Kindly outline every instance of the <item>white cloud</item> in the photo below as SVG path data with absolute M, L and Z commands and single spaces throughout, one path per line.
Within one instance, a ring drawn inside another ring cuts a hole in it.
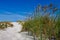
M 0 14 L 0 21 L 15 21 L 20 20 L 24 20 L 28 17 L 21 15 L 20 15 L 16 13 L 15 14 L 11 12 L 3 12 L 7 14 Z
M 25 16 L 19 15 L 0 15 L 0 21 L 7 21 L 5 20 L 12 21 L 23 20 L 27 19 L 26 18 Z

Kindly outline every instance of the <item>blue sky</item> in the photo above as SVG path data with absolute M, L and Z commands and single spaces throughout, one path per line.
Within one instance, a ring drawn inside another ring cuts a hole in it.
M 31 15 L 34 10 L 38 4 L 43 5 L 41 6 L 46 5 L 47 5 L 51 3 L 55 4 L 53 5 L 58 5 L 56 6 L 60 8 L 60 0 L 0 0 L 0 21 L 4 21 L 8 20 L 11 21 L 24 20 L 25 19 L 27 15 Z M 18 15 L 19 15 L 19 16 L 18 17 Z

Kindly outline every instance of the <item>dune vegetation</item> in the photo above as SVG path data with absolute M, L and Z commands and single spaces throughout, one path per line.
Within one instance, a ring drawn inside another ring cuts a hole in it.
M 60 28 L 60 15 L 58 15 L 60 12 L 58 14 L 56 13 L 60 10 L 56 7 L 55 8 L 53 4 L 49 4 L 51 5 L 45 6 L 38 5 L 34 13 L 33 12 L 33 16 L 31 16 L 28 18 L 29 19 L 25 21 L 24 24 L 21 25 L 23 25 L 22 32 L 25 31 L 29 32 L 28 33 L 28 35 L 30 35 L 34 37 L 34 40 L 48 40 L 46 39 L 52 40 L 52 39 L 56 40 L 60 40 L 60 30 L 59 32 Z M 42 12 L 43 12 L 43 13 L 42 14 Z
M 12 25 L 11 22 L 0 22 L 0 30 L 4 29 L 8 27 L 13 27 L 13 23 Z

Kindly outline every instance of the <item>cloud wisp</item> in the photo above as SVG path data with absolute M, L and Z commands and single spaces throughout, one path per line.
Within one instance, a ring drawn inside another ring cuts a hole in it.
M 15 14 L 11 12 L 5 12 L 5 14 L 0 14 L 0 21 L 14 21 L 23 20 L 21 21 L 26 20 L 27 17 L 25 15 L 21 15 L 16 13 Z

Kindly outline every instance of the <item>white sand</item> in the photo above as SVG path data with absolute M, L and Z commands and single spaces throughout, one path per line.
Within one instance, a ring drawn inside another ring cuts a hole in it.
M 12 22 L 12 23 L 14 26 L 13 27 L 9 27 L 5 30 L 0 30 L 0 40 L 32 40 L 32 37 L 27 35 L 26 36 L 27 32 L 24 32 L 20 33 L 18 32 L 22 30 L 22 25 L 20 25 L 16 22 Z

